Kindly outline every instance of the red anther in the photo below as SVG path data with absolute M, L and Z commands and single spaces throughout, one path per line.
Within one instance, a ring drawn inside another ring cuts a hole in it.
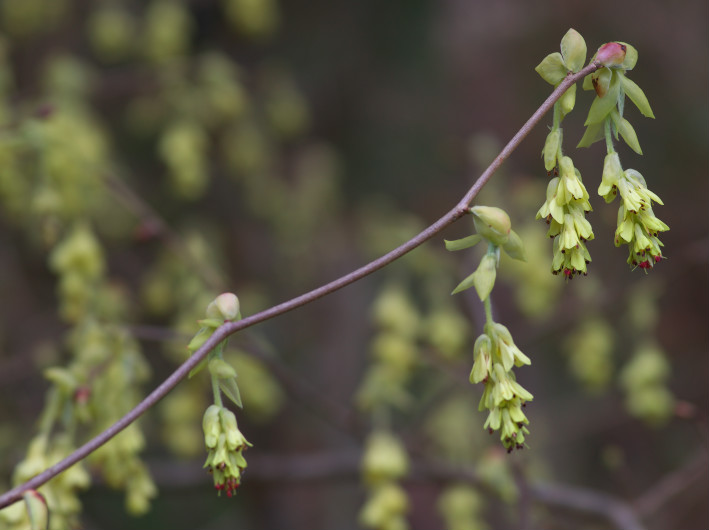
M 656 263 L 661 261 L 663 258 L 663 256 L 659 255 L 657 256 L 655 256 L 655 261 Z

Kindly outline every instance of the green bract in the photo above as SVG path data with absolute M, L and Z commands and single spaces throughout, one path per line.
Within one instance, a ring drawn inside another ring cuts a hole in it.
M 621 42 L 612 42 L 601 47 L 594 58 L 603 58 L 605 67 L 585 77 L 583 85 L 584 90 L 594 89 L 597 95 L 592 104 L 585 122 L 586 130 L 577 147 L 588 147 L 604 137 L 604 128 L 606 123 L 610 124 L 611 131 L 617 140 L 619 134 L 628 145 L 638 154 L 642 153 L 634 128 L 623 116 L 625 98 L 626 94 L 637 107 L 643 116 L 654 118 L 654 114 L 644 93 L 637 84 L 627 78 L 626 73 L 634 67 L 638 58 L 637 50 L 629 44 Z
M 574 29 L 569 29 L 562 39 L 560 44 L 561 52 L 554 52 L 545 57 L 542 61 L 535 69 L 544 80 L 553 85 L 558 85 L 566 76 L 570 72 L 578 72 L 583 66 L 585 62 L 587 50 L 585 41 L 581 35 Z
M 503 244 L 507 241 L 511 227 L 510 219 L 505 211 L 497 207 L 481 206 L 476 206 L 469 209 L 473 216 L 473 220 L 478 234 L 493 244 L 499 246 Z
M 566 67 L 573 72 L 578 72 L 585 64 L 587 49 L 585 41 L 581 35 L 571 27 L 561 40 L 561 51 Z
M 445 241 L 446 249 L 452 251 L 460 250 L 472 247 L 483 239 L 488 242 L 488 249 L 476 271 L 467 277 L 453 290 L 452 295 L 474 286 L 482 302 L 487 299 L 494 285 L 495 280 L 500 248 L 504 249 L 507 254 L 514 259 L 525 261 L 524 245 L 518 234 L 511 230 L 511 224 L 508 214 L 500 208 L 484 206 L 475 206 L 469 210 L 473 215 L 474 222 L 478 234 L 452 241 Z
M 567 69 L 562 56 L 560 52 L 554 52 L 545 57 L 535 70 L 544 80 L 553 85 L 557 85 L 564 79 L 567 74 Z

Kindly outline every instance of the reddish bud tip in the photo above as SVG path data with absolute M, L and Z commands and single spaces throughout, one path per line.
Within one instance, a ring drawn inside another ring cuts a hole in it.
M 626 46 L 616 42 L 609 42 L 600 47 L 596 55 L 596 60 L 606 67 L 614 66 L 622 64 L 625 59 L 626 53 Z

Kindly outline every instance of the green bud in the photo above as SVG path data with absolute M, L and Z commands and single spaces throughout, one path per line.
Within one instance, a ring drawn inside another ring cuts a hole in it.
M 503 244 L 507 241 L 511 227 L 511 222 L 507 213 L 498 207 L 476 206 L 469 209 L 472 214 L 477 233 L 492 243 L 498 246 Z
M 217 405 L 212 405 L 207 408 L 203 417 L 203 430 L 205 438 L 205 443 L 206 447 L 212 449 L 216 447 L 219 436 L 222 431 L 220 416 L 221 407 Z
M 251 445 L 245 438 L 238 428 L 237 422 L 234 413 L 227 409 L 222 407 L 220 411 L 220 417 L 222 429 L 226 436 L 226 442 L 227 448 L 231 451 L 239 450 Z
M 586 59 L 587 49 L 584 38 L 575 30 L 571 27 L 567 32 L 562 39 L 561 44 L 561 52 L 567 69 L 573 72 L 578 72 L 584 65 Z
M 623 175 L 622 167 L 620 163 L 618 152 L 607 153 L 604 163 L 601 183 L 598 190 L 598 194 L 604 197 L 607 203 L 611 202 L 615 197 L 616 193 L 614 191 Z
M 226 321 L 231 321 L 239 318 L 240 312 L 239 299 L 232 293 L 223 293 L 214 299 L 208 306 L 206 312 L 207 317 L 211 319 L 222 319 Z
M 469 377 L 470 382 L 474 384 L 484 381 L 488 377 L 492 367 L 491 356 L 492 346 L 492 342 L 490 338 L 487 334 L 482 334 L 477 339 L 474 346 L 474 364 Z

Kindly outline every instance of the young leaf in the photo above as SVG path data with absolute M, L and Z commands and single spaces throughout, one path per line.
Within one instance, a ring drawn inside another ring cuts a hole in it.
M 473 278 L 473 283 L 481 301 L 483 301 L 488 298 L 494 286 L 496 275 L 497 257 L 492 254 L 486 254 L 482 259 L 478 268 L 472 276 Z
M 191 370 L 188 375 L 188 379 L 190 379 L 204 369 L 207 364 L 208 360 L 208 358 L 204 358 L 201 362 Z
M 229 378 L 227 379 L 219 379 L 219 386 L 222 392 L 236 405 L 240 408 L 243 408 L 239 390 L 235 378 Z
M 596 97 L 592 103 L 589 113 L 584 125 L 596 124 L 604 121 L 608 114 L 617 104 L 619 91 L 620 91 L 620 83 L 617 75 L 614 75 L 610 83 L 607 93 L 602 97 Z
M 593 82 L 595 71 L 594 74 L 590 74 L 586 76 L 585 77 L 583 82 L 582 85 L 583 90 L 588 91 L 593 90 L 594 86 Z
M 478 233 L 470 236 L 460 239 L 450 241 L 448 240 L 444 240 L 446 249 L 450 251 L 456 251 L 472 247 L 481 241 L 481 237 Z
M 535 69 L 535 70 L 544 80 L 553 85 L 556 85 L 562 81 L 567 75 L 567 69 L 564 63 L 562 56 L 559 52 L 555 52 L 546 56 L 542 61 Z
M 578 72 L 583 66 L 585 62 L 587 51 L 586 43 L 582 36 L 575 30 L 572 28 L 567 31 L 561 41 L 561 51 L 566 67 L 573 72 Z
M 517 233 L 512 230 L 510 232 L 508 241 L 504 244 L 503 243 L 503 248 L 505 251 L 511 258 L 522 261 L 526 261 L 526 258 L 524 246 L 522 240 Z
M 187 347 L 190 352 L 194 352 L 200 348 L 209 338 L 213 333 L 213 328 L 203 327 L 194 335 Z
M 474 285 L 474 273 L 472 273 L 462 281 L 458 285 L 451 293 L 453 295 L 468 289 Z
M 637 62 L 638 58 L 638 53 L 636 48 L 629 44 L 624 42 L 618 42 L 626 47 L 626 51 L 625 58 L 622 64 L 619 65 L 619 68 L 626 71 L 633 69 Z
M 215 329 L 219 327 L 224 324 L 224 320 L 222 319 L 210 318 L 198 320 L 198 323 L 205 328 L 210 328 Z
M 601 123 L 594 123 L 594 124 L 587 126 L 586 130 L 582 138 L 576 147 L 590 147 L 594 143 L 602 139 L 604 135 L 603 132 L 603 127 Z
M 633 127 L 626 119 L 621 117 L 617 112 L 612 112 L 611 117 L 615 126 L 627 145 L 637 153 L 641 155 L 643 154 Z
M 560 107 L 561 111 L 564 116 L 570 113 L 573 109 L 575 105 L 576 91 L 576 85 L 574 84 L 563 94 L 559 100 Z
M 557 164 L 557 159 L 559 154 L 559 150 L 562 140 L 562 131 L 560 127 L 551 131 L 547 136 L 542 154 L 544 159 L 545 169 L 548 171 L 552 171 Z
M 631 99 L 644 117 L 656 118 L 643 91 L 636 83 L 625 76 L 621 74 L 620 78 L 624 92 Z

